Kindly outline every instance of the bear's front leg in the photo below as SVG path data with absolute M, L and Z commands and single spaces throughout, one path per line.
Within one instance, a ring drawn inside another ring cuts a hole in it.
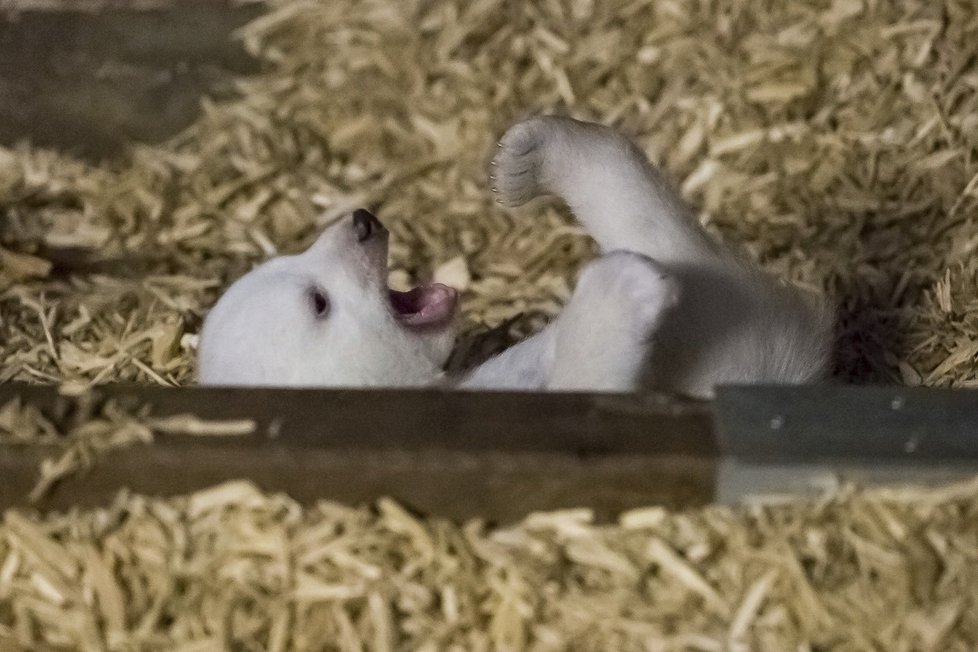
M 553 325 L 555 338 L 553 367 L 547 389 L 559 391 L 596 391 L 627 392 L 636 390 L 656 332 L 663 318 L 680 301 L 679 283 L 659 265 L 646 256 L 630 252 L 616 251 L 605 255 L 589 264 L 583 271 L 570 301 Z

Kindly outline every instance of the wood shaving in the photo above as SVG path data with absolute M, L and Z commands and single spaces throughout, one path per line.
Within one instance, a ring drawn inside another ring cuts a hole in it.
M 771 650 L 973 650 L 978 642 L 978 480 L 943 489 L 859 490 L 847 486 L 817 502 L 661 512 L 661 518 L 623 514 L 620 524 L 596 524 L 583 509 L 536 515 L 519 524 L 493 529 L 478 521 L 459 525 L 415 516 L 389 499 L 372 507 L 352 508 L 325 501 L 304 508 L 283 495 L 268 495 L 240 480 L 167 501 L 123 493 L 108 507 L 32 520 L 10 510 L 0 525 L 0 639 L 23 649 L 187 650 L 226 649 L 273 650 Z M 899 533 L 882 526 L 887 517 L 902 524 Z

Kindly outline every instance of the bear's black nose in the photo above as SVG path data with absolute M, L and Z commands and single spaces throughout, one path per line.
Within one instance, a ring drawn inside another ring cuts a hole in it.
M 367 210 L 361 208 L 355 210 L 352 216 L 353 226 L 358 242 L 364 242 L 376 234 L 385 231 L 385 228 L 375 215 Z

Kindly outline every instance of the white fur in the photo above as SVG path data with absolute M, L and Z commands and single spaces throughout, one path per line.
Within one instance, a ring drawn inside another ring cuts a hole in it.
M 516 124 L 503 136 L 493 169 L 493 188 L 502 203 L 516 206 L 545 193 L 564 199 L 599 245 L 603 255 L 585 267 L 566 309 L 544 330 L 483 364 L 463 379 L 449 381 L 463 388 L 624 391 L 645 387 L 709 398 L 718 383 L 804 383 L 822 378 L 827 370 L 832 323 L 829 311 L 821 301 L 783 285 L 719 243 L 703 230 L 682 200 L 635 145 L 607 127 L 555 117 L 538 117 Z M 423 333 L 405 327 L 392 317 L 386 298 L 386 246 L 357 242 L 346 222 L 330 228 L 305 254 L 273 260 L 242 278 L 223 296 L 206 321 L 201 340 L 200 379 L 204 384 L 406 386 L 444 382 L 439 371 L 448 354 L 453 333 L 449 327 Z M 302 292 L 316 284 L 327 290 L 335 305 L 326 320 L 314 319 Z
M 392 316 L 387 299 L 387 236 L 364 243 L 357 242 L 353 228 L 345 221 L 326 230 L 308 250 L 300 254 L 275 258 L 246 274 L 229 288 L 208 315 L 201 333 L 198 375 L 202 385 L 298 386 L 425 386 L 439 377 L 454 340 L 453 328 L 416 332 L 405 328 Z M 315 289 L 323 290 L 331 303 L 327 318 L 319 319 L 311 309 L 308 292 Z

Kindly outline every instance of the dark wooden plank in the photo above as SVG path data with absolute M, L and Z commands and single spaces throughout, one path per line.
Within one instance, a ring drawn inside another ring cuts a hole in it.
M 466 392 L 437 390 L 369 389 L 336 390 L 211 388 L 205 387 L 168 388 L 145 386 L 108 385 L 97 388 L 95 395 L 128 403 L 149 403 L 157 416 L 190 413 L 206 419 L 253 418 L 259 425 L 258 434 L 247 438 L 193 440 L 188 446 L 256 446 L 285 445 L 294 448 L 419 451 L 433 450 L 521 452 L 526 451 L 565 453 L 581 457 L 617 454 L 680 454 L 714 456 L 717 451 L 709 405 L 704 402 L 673 399 L 657 395 L 546 394 L 523 392 Z M 0 385 L 0 403 L 18 395 L 54 414 L 67 414 L 77 399 L 59 396 L 53 387 L 22 384 Z M 273 423 L 277 438 L 272 440 L 267 432 Z
M 935 461 L 978 464 L 978 391 L 930 388 L 882 387 L 853 387 L 838 384 L 810 387 L 722 387 L 716 398 L 717 423 L 722 451 L 739 459 L 755 461 L 769 460 L 781 463 L 793 461 L 811 462 L 841 460 L 881 463 L 885 461 Z
M 705 403 L 644 396 L 381 390 L 295 390 L 103 386 L 85 400 L 152 405 L 154 416 L 189 413 L 208 419 L 254 418 L 260 426 L 254 436 L 219 438 L 161 437 L 151 446 L 137 445 L 103 458 L 89 474 L 64 481 L 36 507 L 47 510 L 104 503 L 123 486 L 140 493 L 167 495 L 189 492 L 231 478 L 249 478 L 268 491 L 284 491 L 305 503 L 322 497 L 360 504 L 388 494 L 424 512 L 455 518 L 481 517 L 506 522 L 535 510 L 588 506 L 605 518 L 639 505 L 663 504 L 675 507 L 708 502 L 712 498 L 717 460 L 710 413 Z M 38 477 L 38 461 L 51 451 L 35 448 L 0 447 L 0 507 L 26 506 L 25 498 Z M 53 387 L 13 385 L 0 386 L 0 405 L 17 395 L 40 408 L 56 422 L 66 424 L 77 418 L 82 405 L 77 398 L 59 396 Z
M 202 95 L 225 96 L 231 93 L 233 76 L 257 70 L 257 65 L 230 36 L 231 31 L 259 13 L 258 5 L 239 5 L 228 0 L 209 0 L 205 2 L 182 2 L 149 9 L 111 7 L 94 13 L 92 5 L 64 11 L 10 11 L 0 11 L 0 144 L 10 145 L 25 140 L 95 159 L 119 155 L 129 142 L 159 142 L 176 134 L 198 116 Z
M 654 504 L 681 507 L 708 503 L 712 498 L 716 466 L 711 458 L 677 455 L 604 455 L 582 459 L 566 454 L 530 452 L 521 453 L 438 451 L 348 451 L 312 449 L 298 450 L 279 445 L 265 449 L 228 446 L 190 449 L 159 442 L 108 455 L 89 473 L 67 479 L 34 507 L 44 511 L 104 505 L 124 486 L 139 494 L 169 496 L 192 492 L 226 480 L 247 478 L 266 491 L 281 491 L 306 504 L 325 498 L 355 505 L 368 503 L 389 495 L 420 512 L 456 519 L 482 518 L 498 522 L 511 522 L 535 510 L 589 507 L 604 521 L 630 508 Z M 25 498 L 37 478 L 38 451 L 0 449 L 0 508 L 29 506 Z

